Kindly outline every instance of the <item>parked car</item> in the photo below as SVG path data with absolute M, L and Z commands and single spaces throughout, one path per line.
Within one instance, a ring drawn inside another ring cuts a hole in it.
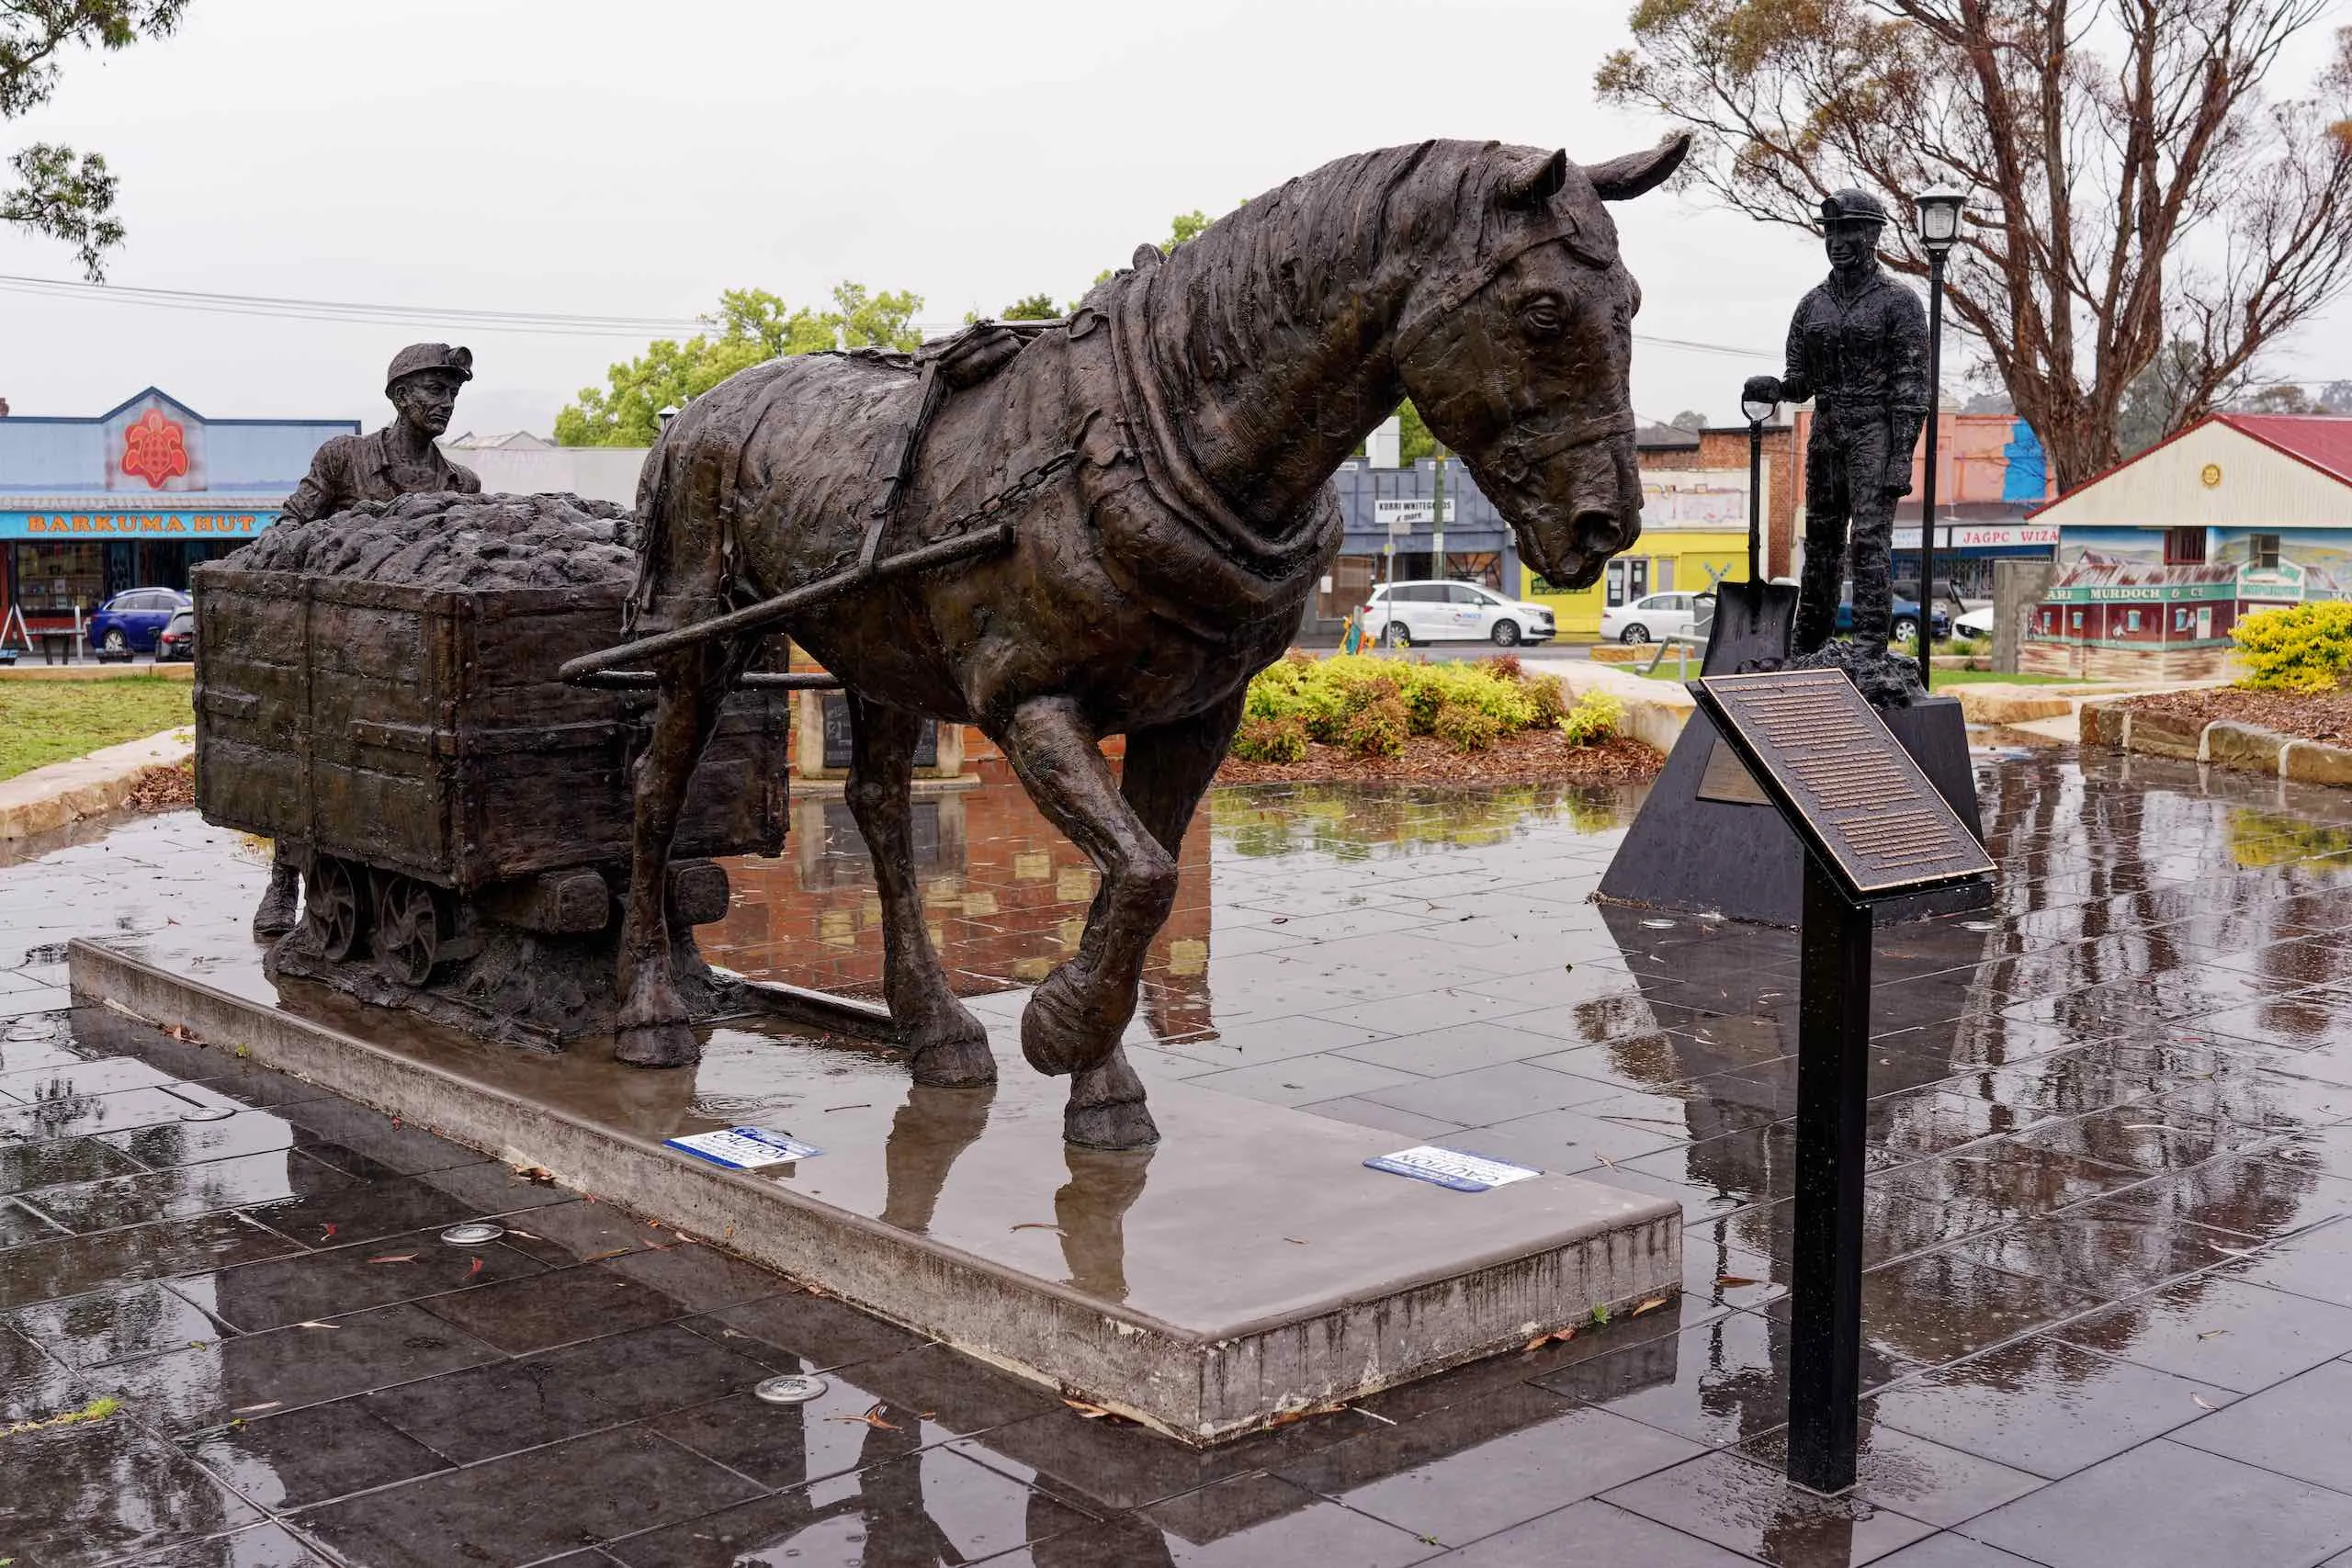
M 1892 641 L 1898 644 L 1915 641 L 1918 633 L 1920 608 L 1916 600 L 1897 592 L 1893 597 Z M 1842 584 L 1835 627 L 1838 633 L 1850 633 L 1853 627 L 1851 582 Z M 1933 636 L 1939 640 L 1951 636 L 1951 623 L 1949 612 L 1939 603 L 1933 612 Z
M 156 655 L 158 661 L 193 660 L 195 657 L 195 617 L 192 608 L 184 608 L 175 612 L 158 637 Z
M 1993 637 L 1996 617 L 1994 606 L 1988 604 L 1966 611 L 1953 623 L 1955 634 L 1961 637 L 1977 638 Z
M 1488 589 L 1466 582 L 1429 581 L 1388 583 L 1375 589 L 1357 617 L 1364 637 L 1393 648 L 1445 640 L 1489 640 L 1500 647 L 1547 641 L 1555 634 L 1553 610 L 1537 604 L 1516 602 Z
M 91 649 L 119 656 L 136 652 L 153 652 L 161 635 L 175 612 L 192 607 L 190 595 L 174 589 L 135 589 L 115 595 L 104 603 L 91 617 L 86 630 Z
M 1616 607 L 1604 609 L 1600 626 L 1602 637 L 1631 645 L 1646 643 L 1672 636 L 1694 636 L 1697 619 L 1713 607 L 1713 594 L 1668 592 L 1654 593 Z

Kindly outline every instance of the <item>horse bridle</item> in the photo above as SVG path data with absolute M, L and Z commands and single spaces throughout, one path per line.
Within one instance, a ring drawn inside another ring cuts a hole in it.
M 1400 362 L 1433 328 L 1475 300 L 1520 256 L 1547 243 L 1565 243 L 1578 261 L 1596 268 L 1607 268 L 1615 257 L 1594 249 L 1575 215 L 1570 213 L 1518 236 L 1498 250 L 1477 276 L 1445 292 L 1398 330 L 1391 354 Z M 1507 407 L 1500 412 L 1513 433 L 1500 443 L 1489 461 L 1498 478 L 1513 484 L 1522 479 L 1530 468 L 1567 450 L 1633 434 L 1637 421 L 1630 408 L 1601 415 L 1572 420 L 1543 434 L 1519 432 L 1514 417 L 1518 411 Z

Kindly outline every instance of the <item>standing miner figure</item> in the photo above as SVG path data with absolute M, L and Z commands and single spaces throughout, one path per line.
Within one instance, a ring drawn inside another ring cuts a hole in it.
M 1916 675 L 1903 677 L 1886 653 L 1892 625 L 1891 548 L 1895 502 L 1911 489 L 1912 457 L 1928 406 L 1926 321 L 1917 296 L 1884 274 L 1876 249 L 1888 213 L 1876 197 L 1848 188 L 1825 198 L 1819 209 L 1832 274 L 1800 303 L 1790 326 L 1783 376 L 1749 378 L 1743 396 L 1766 401 L 1816 402 L 1807 454 L 1805 554 L 1792 650 L 1799 658 L 1823 650 L 1835 626 L 1850 531 L 1855 673 L 1874 701 L 1899 700 L 1889 682 L 1916 686 Z
M 472 378 L 472 356 L 468 347 L 420 343 L 399 351 L 388 368 L 385 392 L 398 412 L 393 423 L 369 434 L 334 437 L 318 448 L 308 474 L 279 511 L 280 524 L 306 523 L 338 513 L 363 501 L 390 501 L 408 494 L 443 492 L 480 493 L 481 481 L 472 471 L 449 462 L 435 444 L 448 426 L 460 387 Z M 269 886 L 252 920 L 255 937 L 277 937 L 294 928 L 299 909 L 299 867 L 286 857 L 281 845 L 273 863 Z

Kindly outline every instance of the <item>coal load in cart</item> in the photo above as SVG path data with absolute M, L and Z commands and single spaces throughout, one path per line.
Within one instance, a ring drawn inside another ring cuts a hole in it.
M 620 641 L 621 607 L 636 566 L 625 511 L 579 497 L 433 494 L 366 503 L 324 520 L 276 526 L 244 549 L 194 572 L 199 655 L 196 685 L 198 807 L 209 822 L 277 840 L 303 871 L 304 919 L 268 955 L 269 973 L 317 980 L 371 1003 L 401 1006 L 491 1039 L 551 1047 L 611 1029 L 619 900 L 627 890 L 632 823 L 631 764 L 646 743 L 654 694 L 568 686 L 556 674 L 565 660 Z M 729 882 L 714 857 L 780 852 L 786 824 L 786 694 L 775 689 L 733 693 L 685 801 L 669 886 L 677 972 L 701 1017 L 732 1010 L 729 986 L 700 961 L 691 931 L 725 914 Z

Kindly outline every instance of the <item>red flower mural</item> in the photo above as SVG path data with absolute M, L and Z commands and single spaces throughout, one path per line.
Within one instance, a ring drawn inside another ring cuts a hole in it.
M 169 479 L 188 474 L 189 465 L 183 425 L 164 418 L 159 410 L 151 408 L 126 429 L 120 468 L 125 474 L 145 479 L 151 489 L 161 490 Z

